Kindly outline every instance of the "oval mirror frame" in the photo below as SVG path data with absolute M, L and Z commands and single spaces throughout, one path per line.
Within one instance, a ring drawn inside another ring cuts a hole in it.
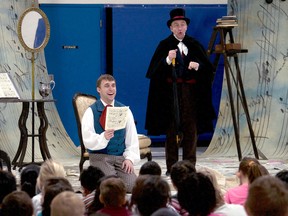
M 35 7 L 31 7 L 27 9 L 26 9 L 20 17 L 19 19 L 17 31 L 18 31 L 18 37 L 21 44 L 24 48 L 26 50 L 32 52 L 39 52 L 43 50 L 47 44 L 49 40 L 50 36 L 50 24 L 48 19 L 46 15 L 41 9 Z M 39 46 L 35 47 L 35 48 L 28 45 L 26 42 L 27 41 L 24 34 L 23 35 L 23 30 L 26 30 L 22 27 L 26 27 L 24 25 L 25 18 L 27 18 L 29 14 L 34 13 L 34 12 L 39 14 L 40 18 L 42 18 L 44 22 L 45 30 L 45 35 Z

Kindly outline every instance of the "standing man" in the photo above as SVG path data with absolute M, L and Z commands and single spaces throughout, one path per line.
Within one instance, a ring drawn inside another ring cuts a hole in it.
M 212 104 L 212 93 L 211 89 L 213 77 L 214 68 L 206 54 L 206 52 L 201 44 L 193 38 L 186 34 L 187 28 L 190 22 L 190 18 L 185 17 L 185 10 L 181 8 L 177 8 L 170 11 L 170 20 L 167 21 L 167 25 L 170 29 L 172 34 L 160 42 L 151 60 L 146 76 L 150 81 L 145 127 L 149 135 L 159 135 L 166 134 L 166 143 L 165 147 L 167 171 L 165 175 L 170 175 L 171 167 L 174 163 L 178 161 L 178 149 L 181 142 L 183 149 L 183 160 L 190 160 L 195 166 L 196 162 L 196 157 L 197 135 L 204 132 L 213 131 L 213 126 L 212 121 L 216 116 Z
M 123 104 L 115 100 L 116 92 L 116 82 L 113 76 L 106 74 L 100 76 L 97 82 L 97 91 L 100 96 L 100 100 L 98 100 L 87 109 L 84 114 L 82 120 L 82 135 L 84 144 L 89 151 L 89 157 L 90 165 L 98 167 L 103 171 L 105 175 L 116 175 L 123 179 L 127 188 L 127 192 L 131 192 L 137 176 L 134 172 L 134 164 L 140 161 L 139 142 L 133 115 L 129 108 L 128 111 L 127 123 L 125 128 L 115 131 L 112 129 L 105 130 L 100 123 L 100 118 L 103 111 L 106 106 L 109 105 L 117 107 L 123 107 Z

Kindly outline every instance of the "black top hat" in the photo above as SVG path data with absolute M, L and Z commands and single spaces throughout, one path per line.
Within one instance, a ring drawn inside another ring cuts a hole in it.
M 181 8 L 177 8 L 170 11 L 170 20 L 167 21 L 167 26 L 170 27 L 172 22 L 176 20 L 185 20 L 188 26 L 190 22 L 190 19 L 185 17 L 185 10 Z

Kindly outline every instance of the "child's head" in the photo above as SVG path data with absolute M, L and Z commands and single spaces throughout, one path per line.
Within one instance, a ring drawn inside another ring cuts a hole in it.
M 278 178 L 284 182 L 288 190 L 288 170 L 284 169 L 285 170 L 282 170 L 277 173 L 276 173 L 275 177 L 277 177 Z
M 126 204 L 126 188 L 125 184 L 121 178 L 116 178 L 114 177 L 106 179 L 100 183 L 100 194 L 99 198 L 102 203 L 103 203 L 105 207 L 120 207 Z
M 108 179 L 111 178 L 118 178 L 118 176 L 114 175 L 106 175 L 104 176 L 97 181 L 96 186 L 94 199 L 90 206 L 88 208 L 88 215 L 93 214 L 91 213 L 96 212 L 104 207 L 104 204 L 100 201 L 99 196 L 100 198 L 100 186 L 103 181 Z
M 60 177 L 53 177 L 55 178 L 50 178 L 46 180 L 43 187 L 42 206 L 42 214 L 43 216 L 50 215 L 51 208 L 50 207 L 51 203 L 55 196 L 64 191 L 72 191 L 73 193 L 73 188 L 71 184 L 66 178 Z
M 99 180 L 100 179 L 105 175 L 102 170 L 101 171 L 98 167 L 90 166 L 88 168 L 83 170 L 80 176 L 80 181 L 81 185 L 83 188 L 84 192 L 83 192 L 85 196 L 90 193 L 96 189 L 97 183 Z
M 277 178 L 272 176 L 266 175 L 267 176 L 262 176 L 258 178 L 250 185 L 247 199 L 244 206 L 247 213 L 247 215 L 254 216 L 284 216 L 288 215 L 288 192 L 284 182 Z
M 50 206 L 51 208 L 51 216 L 83 216 L 85 212 L 85 207 L 83 202 L 81 198 L 75 193 L 71 191 L 63 191 L 54 197 Z
M 208 215 L 215 209 L 216 205 L 216 194 L 215 189 L 210 179 L 204 174 L 199 172 L 200 173 L 192 173 L 186 176 L 178 188 L 178 195 L 177 195 L 179 203 L 182 207 L 188 211 L 190 215 Z
M 217 180 L 216 176 L 215 171 L 206 167 L 202 167 L 197 171 L 203 174 L 208 177 L 211 181 L 215 189 L 216 201 L 216 207 L 222 206 L 224 203 L 225 202 L 224 199 L 222 192 Z
M 162 173 L 160 165 L 157 162 L 153 161 L 148 161 L 144 163 L 141 167 L 139 171 L 139 174 L 142 175 L 148 174 L 153 175 L 157 175 L 161 176 L 161 172 Z
M 170 196 L 170 188 L 166 180 L 157 175 L 140 175 L 137 179 L 133 188 L 132 193 L 130 206 L 135 205 L 142 216 L 150 216 L 152 213 L 161 208 L 166 207 L 168 202 L 169 202 Z
M 32 201 L 29 195 L 24 191 L 13 191 L 13 192 L 7 195 L 4 199 L 2 205 L 2 214 L 0 215 L 13 216 L 29 216 L 33 215 L 33 206 Z
M 39 175 L 37 179 L 37 185 L 40 190 L 42 190 L 43 185 L 46 180 L 53 177 L 63 177 L 63 179 L 66 175 L 63 165 L 55 161 L 51 160 L 47 160 L 41 165 Z
M 27 192 L 30 197 L 32 198 L 36 193 L 36 186 L 37 180 L 40 170 L 40 166 L 35 164 L 30 164 L 26 166 L 21 172 L 20 178 L 21 190 Z
M 187 175 L 188 174 L 196 172 L 195 165 L 188 160 L 181 160 L 183 161 L 179 161 L 172 165 L 171 170 L 171 179 L 173 184 L 177 189 L 180 183 L 181 184 L 182 181 Z
M 239 168 L 237 173 L 237 177 L 239 177 L 241 184 L 243 179 L 243 178 L 247 178 L 250 184 L 251 183 L 259 176 L 270 174 L 269 173 L 266 168 L 262 165 L 261 165 L 257 159 L 248 157 L 244 157 L 241 161 L 239 165 Z
M 16 179 L 14 175 L 10 172 L 5 170 L 0 170 L 0 206 L 5 196 L 14 191 L 16 191 Z

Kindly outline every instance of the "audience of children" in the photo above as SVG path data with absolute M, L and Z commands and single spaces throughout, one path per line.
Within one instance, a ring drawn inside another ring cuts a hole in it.
M 161 176 L 162 172 L 158 163 L 154 161 L 145 162 L 140 168 L 138 176 L 132 192 L 131 198 L 127 199 L 127 192 L 125 184 L 121 179 L 115 176 L 104 176 L 103 172 L 97 168 L 90 166 L 81 173 L 79 180 L 83 189 L 83 200 L 78 194 L 74 192 L 71 184 L 65 177 L 65 171 L 62 165 L 52 160 L 45 161 L 40 168 L 35 165 L 30 165 L 24 168 L 20 174 L 19 191 L 16 187 L 16 179 L 11 172 L 0 170 L 0 216 L 10 215 L 39 216 L 84 216 L 100 215 L 148 216 L 195 216 L 262 216 L 288 216 L 288 195 L 287 184 L 288 170 L 283 170 L 277 173 L 274 177 L 270 176 L 266 168 L 259 163 L 255 158 L 244 158 L 239 164 L 237 175 L 240 181 L 240 186 L 229 189 L 224 197 L 220 189 L 214 172 L 210 169 L 201 167 L 196 171 L 195 167 L 190 161 L 179 161 L 171 167 L 171 181 L 177 193 L 171 197 L 171 192 L 167 179 Z M 35 184 L 41 192 L 33 197 L 38 192 L 32 189 Z M 89 211 L 85 211 L 85 203 L 87 207 Z M 85 202 L 85 198 L 90 201 Z M 92 199 L 93 203 L 89 206 Z M 231 201 L 235 203 L 230 205 Z
M 231 188 L 226 192 L 225 197 L 225 202 L 231 204 L 239 204 L 244 205 L 248 195 L 248 190 L 249 184 L 250 184 L 257 178 L 264 175 L 268 175 L 269 173 L 266 168 L 262 165 L 261 165 L 257 159 L 248 157 L 244 157 L 240 162 L 238 171 L 236 174 L 240 181 L 240 185 L 236 187 L 232 188 Z
M 85 213 L 85 208 L 84 204 L 81 199 L 76 193 L 69 191 L 64 191 L 55 196 L 51 203 L 51 216 L 83 216 Z
M 88 212 L 88 210 L 94 199 L 95 195 L 96 187 L 97 187 L 97 183 L 104 175 L 103 171 L 98 168 L 99 167 L 90 166 L 88 168 L 84 169 L 80 175 L 80 183 L 83 189 L 83 193 L 82 191 L 83 196 L 83 200 L 85 207 L 86 215 Z

